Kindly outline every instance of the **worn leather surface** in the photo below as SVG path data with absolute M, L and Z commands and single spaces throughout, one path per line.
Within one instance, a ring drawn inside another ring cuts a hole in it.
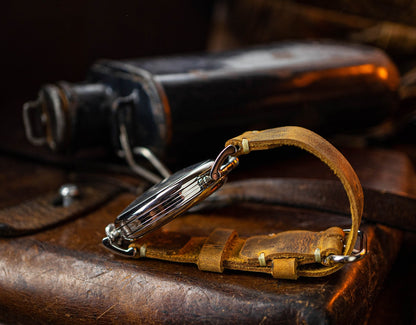
M 0 209 L 0 236 L 17 236 L 36 232 L 57 225 L 61 223 L 85 214 L 95 209 L 121 191 L 121 188 L 115 185 L 96 182 L 82 183 L 77 184 L 80 194 L 67 208 L 63 206 L 57 190 L 46 193 L 11 207 Z
M 371 309 L 399 249 L 401 240 L 401 232 L 384 226 L 369 224 L 361 225 L 368 237 L 369 255 L 362 261 L 344 267 L 338 272 L 323 278 L 300 278 L 296 280 L 277 280 L 268 275 L 225 270 L 223 274 L 199 271 L 196 266 L 148 259 L 131 260 L 115 256 L 100 245 L 105 226 L 134 198 L 133 194 L 123 193 L 103 204 L 100 208 L 53 228 L 28 236 L 0 240 L 0 320 L 4 323 L 28 323 L 32 324 L 53 323 L 67 324 L 112 323 L 136 324 L 141 323 L 245 323 L 249 324 L 268 323 L 326 323 L 349 324 L 363 323 L 370 317 Z M 349 225 L 348 219 L 333 213 L 275 205 L 245 203 L 209 212 L 188 214 L 165 226 L 161 231 L 191 234 L 195 237 L 206 237 L 216 228 L 233 229 L 243 238 L 294 229 L 320 231 L 334 226 L 345 227 Z M 408 190 L 412 174 L 406 160 L 400 155 L 383 151 L 346 151 L 363 184 L 399 190 Z M 256 170 L 242 169 L 236 170 L 236 179 L 264 176 L 316 177 L 332 178 L 320 161 L 311 160 L 308 155 L 285 160 L 274 160 L 270 167 L 257 168 L 260 159 L 255 158 Z M 13 178 L 15 193 L 27 191 L 31 183 L 24 183 L 24 179 Z M 45 179 L 49 172 L 46 168 L 31 179 Z M 14 170 L 28 166 L 13 160 Z M 0 195 L 4 198 L 8 197 L 2 188 Z M 44 192 L 39 184 L 36 193 Z M 5 166 L 11 161 L 3 158 Z M 49 183 L 46 187 L 53 188 L 55 184 Z
M 27 323 L 75 323 L 85 324 L 97 321 L 101 323 L 219 323 L 274 323 L 278 322 L 301 323 L 331 322 L 351 324 L 365 318 L 399 248 L 401 232 L 381 226 L 366 226 L 363 230 L 367 233 L 370 255 L 361 262 L 349 265 L 332 275 L 314 279 L 300 278 L 296 281 L 288 280 L 277 280 L 268 275 L 227 271 L 222 274 L 201 271 L 195 266 L 147 259 L 131 260 L 115 256 L 99 245 L 104 228 L 114 217 L 122 206 L 132 200 L 132 195 L 124 194 L 89 215 L 75 220 L 63 227 L 59 227 L 28 237 L 0 240 L 1 250 L 0 302 L 2 320 Z M 296 227 L 311 229 L 315 226 L 326 228 L 332 224 L 341 224 L 344 219 L 335 215 L 280 208 L 273 209 L 256 206 L 242 206 L 239 210 L 232 209 L 209 215 L 188 215 L 169 224 L 169 231 L 190 230 L 196 223 L 201 228 L 191 232 L 202 236 L 211 227 L 224 227 L 233 224 L 242 236 Z M 352 308 L 356 313 L 350 315 Z

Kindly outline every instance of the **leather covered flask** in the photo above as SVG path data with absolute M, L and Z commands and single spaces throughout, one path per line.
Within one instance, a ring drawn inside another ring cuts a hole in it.
M 142 156 L 139 148 L 146 147 L 160 159 L 169 163 L 191 163 L 187 154 L 191 145 L 194 159 L 200 159 L 208 152 L 215 152 L 217 144 L 227 138 L 230 133 L 237 134 L 247 130 L 267 128 L 288 125 L 297 125 L 327 134 L 361 130 L 376 125 L 388 117 L 396 110 L 399 81 L 397 69 L 389 58 L 378 49 L 365 46 L 324 41 L 291 41 L 219 53 L 127 60 L 100 60 L 91 67 L 84 82 L 76 83 L 60 82 L 45 85 L 40 89 L 38 99 L 25 103 L 23 113 L 27 138 L 33 145 L 46 145 L 54 151 L 66 153 L 93 147 L 106 148 L 121 156 L 131 150 L 137 157 Z M 124 145 L 119 136 L 127 136 L 129 145 Z M 360 120 L 354 117 L 359 114 Z
M 358 261 L 366 254 L 365 237 L 359 230 L 364 204 L 363 192 L 359 179 L 350 164 L 338 150 L 322 137 L 307 129 L 289 126 L 259 131 L 249 131 L 227 141 L 223 150 L 215 160 L 199 163 L 178 172 L 154 186 L 134 201 L 116 218 L 114 223 L 107 226 L 103 244 L 117 254 L 134 258 L 146 257 L 184 263 L 195 263 L 202 271 L 223 272 L 224 268 L 235 270 L 268 273 L 277 278 L 296 279 L 300 276 L 309 277 L 318 277 L 330 274 L 338 270 L 346 263 Z M 254 151 L 271 149 L 285 145 L 298 147 L 317 157 L 331 169 L 341 182 L 349 200 L 351 223 L 350 229 L 332 227 L 321 231 L 293 230 L 272 234 L 257 235 L 241 239 L 234 229 L 216 228 L 206 237 L 185 237 L 161 231 L 155 236 L 152 232 L 188 210 L 220 188 L 225 183 L 227 176 L 238 164 L 238 157 Z M 359 249 L 354 248 L 359 237 Z

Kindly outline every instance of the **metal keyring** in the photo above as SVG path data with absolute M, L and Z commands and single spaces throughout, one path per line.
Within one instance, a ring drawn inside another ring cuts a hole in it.
M 359 230 L 358 231 L 358 236 L 360 240 L 359 245 L 359 249 L 354 249 L 351 255 L 336 255 L 332 254 L 326 257 L 324 261 L 324 264 L 329 265 L 333 263 L 345 264 L 350 263 L 356 262 L 360 260 L 368 253 L 367 248 L 367 243 L 365 234 Z M 348 234 L 350 231 L 350 229 L 344 229 L 343 231 Z

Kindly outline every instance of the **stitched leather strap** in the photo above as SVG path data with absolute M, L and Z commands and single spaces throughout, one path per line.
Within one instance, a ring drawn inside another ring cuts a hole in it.
M 240 238 L 234 230 L 217 228 L 207 237 L 193 237 L 180 233 L 157 231 L 133 242 L 130 246 L 135 248 L 138 253 L 137 258 L 144 257 L 176 262 L 197 264 L 200 270 L 222 273 L 224 269 L 265 273 L 271 274 L 273 277 L 287 279 L 296 279 L 300 276 L 308 276 L 310 270 L 302 268 L 304 266 L 318 263 L 330 254 L 342 254 L 344 234 L 340 228 L 333 227 L 321 232 L 303 231 L 287 231 L 276 234 L 263 235 L 246 238 Z
M 347 194 L 349 200 L 352 222 L 350 234 L 347 237 L 343 254 L 347 255 L 351 253 L 355 244 L 363 210 L 364 200 L 362 187 L 356 174 L 350 164 L 340 152 L 326 140 L 312 131 L 299 127 L 288 126 L 290 127 L 282 127 L 260 131 L 250 131 L 227 141 L 225 146 L 234 145 L 238 150 L 236 156 L 244 155 L 254 150 L 263 150 L 272 149 L 284 145 L 295 146 L 307 151 L 314 155 L 329 166 L 342 183 Z M 305 271 L 304 276 L 322 276 L 332 273 L 343 266 L 339 264 Z

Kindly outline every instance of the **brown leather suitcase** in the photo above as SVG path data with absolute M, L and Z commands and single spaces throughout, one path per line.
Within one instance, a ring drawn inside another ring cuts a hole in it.
M 379 294 L 398 253 L 402 239 L 402 231 L 378 223 L 363 222 L 361 228 L 367 235 L 369 253 L 362 261 L 347 265 L 335 274 L 319 278 L 300 278 L 296 280 L 276 280 L 269 275 L 225 270 L 223 274 L 199 271 L 195 265 L 166 262 L 148 259 L 131 260 L 115 256 L 100 245 L 105 226 L 136 196 L 130 190 L 145 185 L 131 176 L 113 174 L 69 173 L 63 169 L 4 156 L 1 159 L 3 185 L 0 195 L 0 219 L 2 235 L 14 235 L 0 240 L 0 321 L 6 323 L 28 323 L 32 324 L 53 323 L 221 323 L 326 323 L 347 324 L 364 323 L 378 318 L 371 314 Z M 223 208 L 188 214 L 163 227 L 160 233 L 175 232 L 183 236 L 206 236 L 215 228 L 224 227 L 236 230 L 240 236 L 246 237 L 292 229 L 320 230 L 333 226 L 348 226 L 349 220 L 345 215 L 293 206 L 263 204 L 250 202 L 232 205 Z M 403 154 L 381 150 L 348 150 L 343 152 L 356 170 L 364 186 L 396 193 L 414 192 L 414 174 L 411 164 Z M 295 177 L 304 179 L 306 185 L 311 178 L 331 179 L 332 175 L 318 160 L 309 156 L 294 154 L 289 150 L 288 158 L 265 155 L 254 163 L 241 168 L 229 181 L 263 177 Z M 57 190 L 62 183 L 76 180 L 82 195 L 65 209 L 57 199 Z M 32 228 L 38 230 L 31 234 L 23 234 Z

